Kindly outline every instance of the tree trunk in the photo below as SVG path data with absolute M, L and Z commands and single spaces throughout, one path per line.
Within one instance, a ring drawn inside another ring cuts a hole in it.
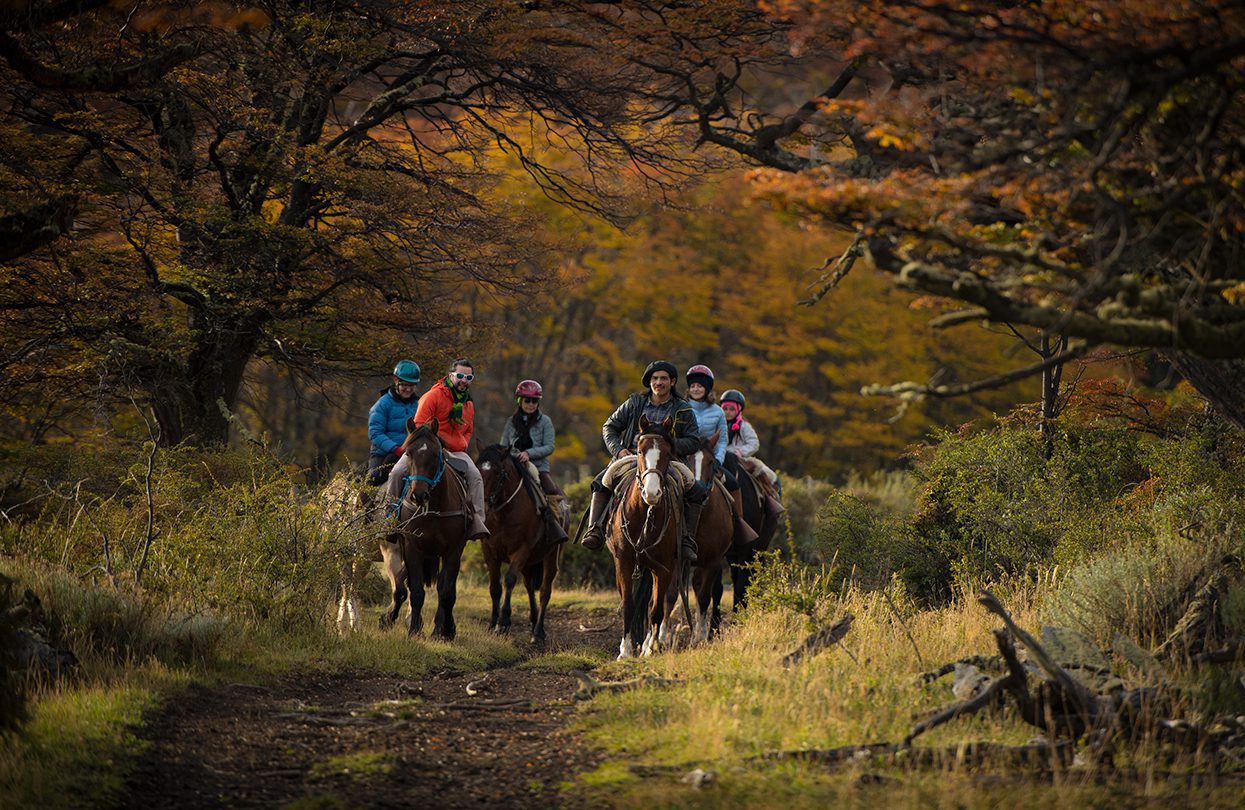
M 1245 430 L 1245 359 L 1211 360 L 1185 352 L 1164 352 L 1163 355 L 1173 366 L 1211 405 L 1219 415 L 1239 428 Z
M 153 409 L 162 430 L 163 444 L 170 445 L 189 443 L 197 446 L 224 445 L 229 439 L 229 414 L 234 411 L 246 367 L 255 354 L 261 335 L 260 319 L 251 317 L 199 331 L 200 345 L 190 356 L 186 364 L 175 371 L 173 380 L 166 378 L 155 383 L 151 395 Z

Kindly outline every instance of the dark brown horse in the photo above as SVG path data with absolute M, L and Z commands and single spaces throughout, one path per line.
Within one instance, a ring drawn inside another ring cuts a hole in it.
M 438 594 L 438 606 L 435 616 L 434 633 L 448 640 L 455 638 L 456 628 L 453 612 L 457 594 L 456 589 L 462 554 L 467 541 L 469 497 L 461 476 L 449 465 L 437 434 L 437 420 L 415 428 L 412 419 L 407 422 L 408 436 L 404 445 L 404 454 L 411 460 L 399 509 L 397 535 L 406 572 L 406 587 L 411 603 L 408 631 L 410 635 L 418 634 L 422 628 L 422 610 L 426 588 L 436 583 Z M 395 582 L 391 620 L 395 619 L 400 601 L 399 588 Z
M 779 525 L 779 517 L 768 508 L 763 490 L 752 475 L 741 464 L 737 478 L 740 485 L 744 519 L 758 535 L 758 539 L 743 546 L 732 546 L 726 556 L 730 569 L 733 591 L 733 611 L 746 606 L 753 566 L 758 554 L 769 549 Z M 722 596 L 722 588 L 720 583 L 714 588 L 714 628 L 716 629 L 719 612 L 718 606 Z
M 683 524 L 683 483 L 670 475 L 669 466 L 673 456 L 672 419 L 667 418 L 658 426 L 641 416 L 635 475 L 627 478 L 618 494 L 619 504 L 608 525 L 607 544 L 615 560 L 616 582 L 621 597 L 624 629 L 619 652 L 619 659 L 633 656 L 636 644 L 642 644 L 641 655 L 650 655 L 657 651 L 662 624 L 666 614 L 666 594 L 677 574 L 677 551 Z
M 697 529 L 697 560 L 693 566 L 691 586 L 696 596 L 697 610 L 692 635 L 693 642 L 706 642 L 712 630 L 717 630 L 717 604 L 714 598 L 715 588 L 720 593 L 725 557 L 732 545 L 735 523 L 732 501 L 723 489 L 715 484 L 714 449 L 718 443 L 719 433 L 715 433 L 711 438 L 701 438 L 699 450 L 688 458 L 687 462 L 700 486 L 710 489 Z M 666 632 L 661 641 L 664 646 L 673 640 L 673 622 L 668 622 L 662 627 Z M 667 594 L 668 611 L 674 609 L 677 594 L 673 590 Z
M 512 593 L 519 577 L 523 577 L 529 599 L 532 642 L 546 641 L 545 618 L 554 579 L 557 575 L 561 546 L 548 541 L 544 518 L 519 463 L 512 455 L 508 446 L 493 445 L 481 450 L 476 462 L 483 478 L 486 507 L 486 524 L 492 535 L 482 541 L 482 551 L 489 574 L 492 607 L 490 630 L 503 633 L 510 630 Z M 503 599 L 501 570 L 503 563 L 507 564 Z M 561 515 L 556 515 L 565 528 L 566 522 Z

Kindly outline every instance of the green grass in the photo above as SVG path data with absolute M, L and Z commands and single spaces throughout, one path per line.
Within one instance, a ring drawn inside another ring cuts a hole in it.
M 341 775 L 346 776 L 357 782 L 390 774 L 395 766 L 392 755 L 382 751 L 361 751 L 338 756 L 331 757 L 313 766 L 310 773 L 313 778 L 323 778 Z
M 131 764 L 142 754 L 143 744 L 132 732 L 144 713 L 154 708 L 161 698 L 175 693 L 186 685 L 187 677 L 155 663 L 130 669 L 123 679 L 99 679 L 35 695 L 32 718 L 21 734 L 0 738 L 0 807 L 75 808 L 87 806 L 109 806 L 119 799 Z
M 794 762 L 758 762 L 752 758 L 771 752 L 829 748 L 882 741 L 900 742 L 916 721 L 953 701 L 948 677 L 927 686 L 915 681 L 918 673 L 971 654 L 991 654 L 995 650 L 990 631 L 1000 624 L 973 602 L 919 612 L 900 606 L 924 661 L 919 661 L 903 627 L 880 595 L 849 590 L 830 618 L 851 610 L 857 620 L 841 646 L 828 649 L 786 671 L 781 657 L 798 646 L 809 629 L 804 618 L 786 610 L 752 614 L 709 646 L 602 665 L 595 675 L 601 679 L 626 679 L 645 673 L 684 681 L 679 685 L 602 695 L 582 708 L 576 724 L 592 744 L 606 751 L 607 762 L 578 778 L 569 791 L 595 806 L 717 807 L 902 806 L 920 805 L 978 807 L 1128 804 L 1183 797 L 1187 791 L 1181 780 L 1146 779 L 1124 786 L 1095 785 L 1092 772 L 1069 772 L 1054 785 L 1015 781 L 999 770 L 912 770 L 874 761 L 834 771 Z M 990 714 L 957 720 L 917 738 L 917 746 L 946 747 L 969 741 L 989 741 L 1018 746 L 1038 733 L 1010 714 Z M 1037 628 L 1035 599 L 1014 593 L 1007 600 L 1021 626 Z M 1239 787 L 1195 791 L 1199 805 L 1228 806 L 1239 802 Z M 717 772 L 716 783 L 698 790 L 677 780 L 696 767 Z M 1143 775 L 1154 769 L 1141 755 L 1136 762 Z M 650 770 L 638 776 L 630 765 Z

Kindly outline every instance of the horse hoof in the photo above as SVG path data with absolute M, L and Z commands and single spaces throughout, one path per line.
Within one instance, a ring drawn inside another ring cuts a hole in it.
M 394 623 L 394 619 L 390 617 L 386 614 L 382 614 L 379 618 L 378 624 L 380 630 L 387 630 L 391 628 Z

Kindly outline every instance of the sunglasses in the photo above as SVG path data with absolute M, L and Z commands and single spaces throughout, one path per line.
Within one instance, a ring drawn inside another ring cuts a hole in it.
M 466 374 L 455 372 L 453 376 L 459 380 L 465 380 L 469 382 L 474 379 L 474 374 Z
M 537 404 L 540 402 L 540 398 L 536 397 L 523 397 L 522 401 L 527 404 Z

